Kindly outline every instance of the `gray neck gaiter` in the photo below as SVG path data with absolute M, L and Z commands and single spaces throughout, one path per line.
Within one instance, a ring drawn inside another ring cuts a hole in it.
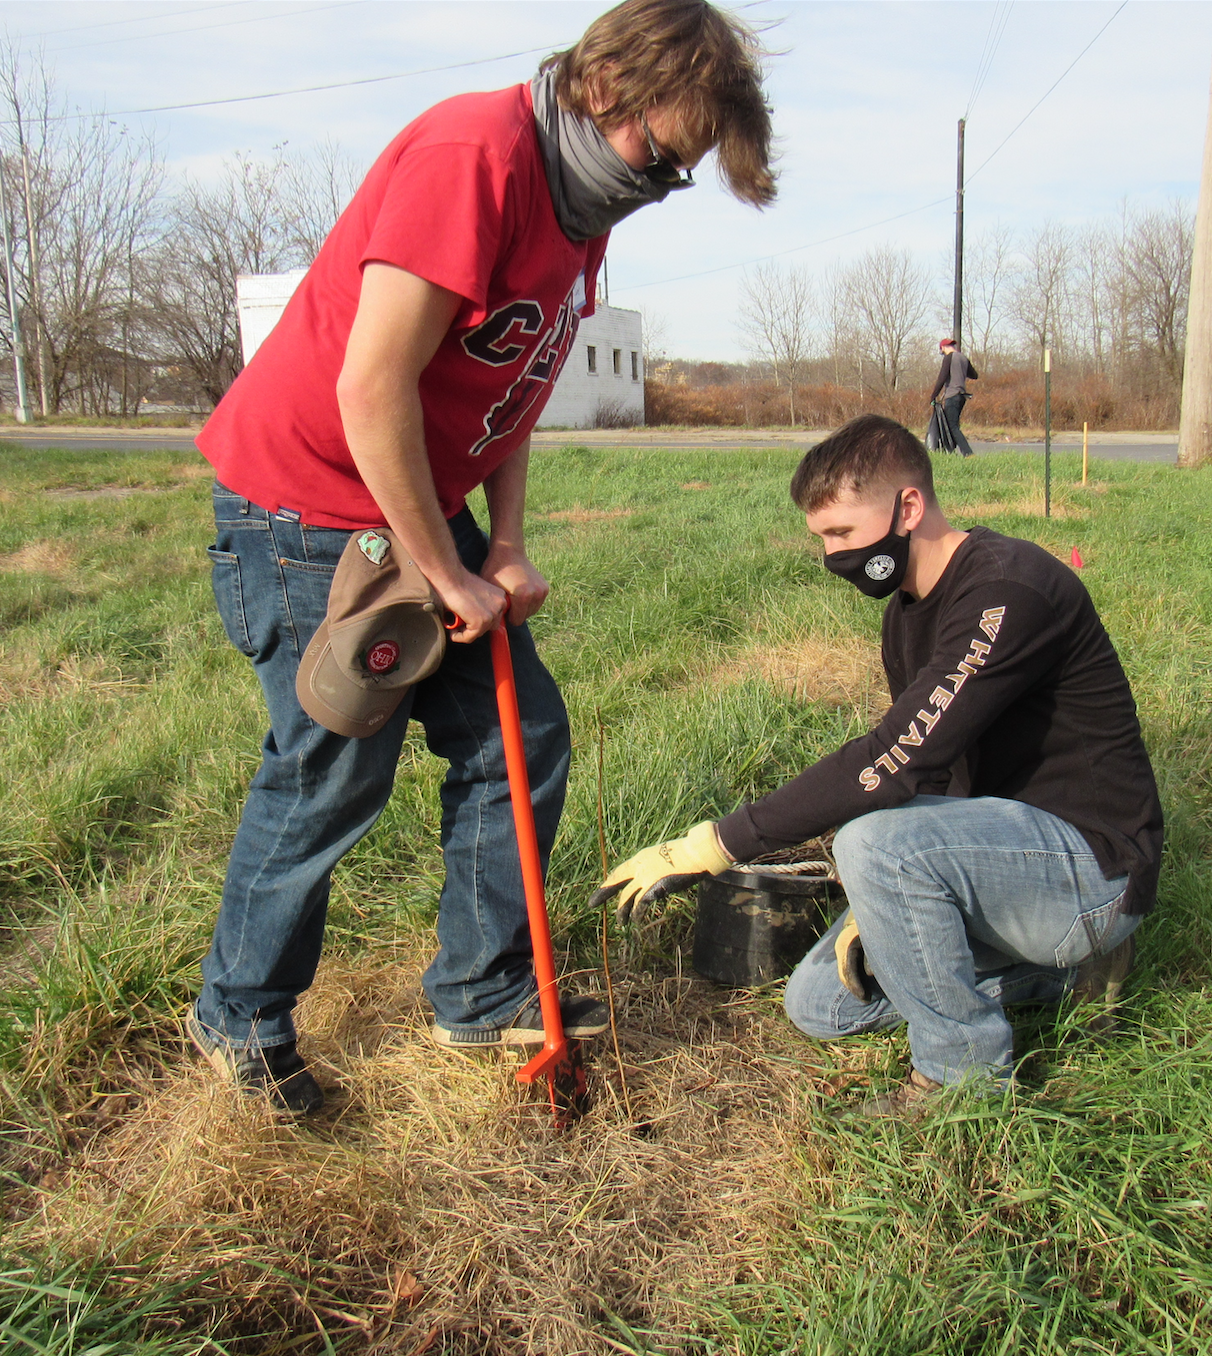
M 643 205 L 662 201 L 676 185 L 657 181 L 627 165 L 591 121 L 560 108 L 555 92 L 555 72 L 540 73 L 531 84 L 537 132 L 551 196 L 558 224 L 569 239 L 578 242 L 601 236 Z

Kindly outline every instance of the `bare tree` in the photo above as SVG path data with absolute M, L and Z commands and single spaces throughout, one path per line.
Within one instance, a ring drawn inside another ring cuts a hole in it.
M 791 425 L 796 424 L 795 389 L 803 365 L 810 355 L 812 343 L 813 291 L 811 280 L 805 271 L 793 268 L 783 270 L 772 264 L 758 266 L 742 280 L 739 306 L 739 324 L 752 355 L 770 364 L 776 384 L 787 385 Z
M 833 384 L 837 386 L 858 378 L 861 367 L 856 361 L 859 351 L 856 316 L 844 268 L 835 264 L 826 270 L 821 282 L 819 296 L 819 313 L 823 331 L 826 359 L 832 372 Z
M 927 270 L 915 260 L 910 252 L 880 247 L 869 251 L 845 272 L 845 291 L 855 318 L 860 352 L 874 367 L 877 383 L 886 395 L 898 390 L 912 355 L 920 345 L 922 325 L 930 309 L 933 286 Z
M 1048 347 L 1063 350 L 1067 337 L 1071 292 L 1070 288 L 1073 251 L 1071 235 L 1066 227 L 1048 221 L 1031 237 L 1022 253 L 1022 265 L 1013 294 L 1014 316 L 1027 343 L 1038 351 Z
M 64 119 L 45 66 L 9 45 L 0 45 L 0 98 L 9 114 L 5 128 L 7 147 L 0 171 L 6 174 L 6 198 L 21 203 L 23 220 L 16 223 L 15 282 L 25 310 L 25 331 L 33 336 L 39 393 L 44 414 L 75 406 L 83 412 L 109 412 L 115 399 L 127 410 L 133 367 L 144 365 L 131 353 L 130 332 L 135 303 L 135 272 L 152 239 L 163 170 L 154 141 L 102 117 Z
M 1116 272 L 1116 250 L 1113 236 L 1104 225 L 1093 225 L 1079 232 L 1074 242 L 1071 296 L 1073 333 L 1096 372 L 1104 373 L 1112 346 L 1110 322 L 1114 307 Z
M 969 350 L 982 368 L 987 364 L 991 352 L 1002 344 L 1010 294 L 1014 284 L 1012 234 L 1009 227 L 1000 223 L 974 239 L 968 248 L 964 271 L 968 340 Z
M 332 138 L 327 138 L 308 153 L 294 155 L 283 164 L 281 194 L 284 217 L 283 226 L 292 250 L 302 263 L 309 263 L 315 258 L 328 235 L 358 188 L 364 175 L 362 168 Z
M 1135 219 L 1128 243 L 1126 266 L 1145 341 L 1153 349 L 1169 382 L 1176 388 L 1181 386 L 1194 231 L 1193 216 L 1184 204 L 1176 202 L 1168 210 L 1145 213 Z
M 644 372 L 646 376 L 654 376 L 670 361 L 667 349 L 669 327 L 668 318 L 665 314 L 646 309 L 642 313 L 642 335 Z
M 147 278 L 147 296 L 157 315 L 163 357 L 183 363 L 206 399 L 216 404 L 241 368 L 235 281 L 240 274 L 274 272 L 301 263 L 283 200 L 284 163 L 280 156 L 265 163 L 240 154 L 226 163 L 219 181 L 211 186 L 189 181 L 171 204 L 168 227 Z

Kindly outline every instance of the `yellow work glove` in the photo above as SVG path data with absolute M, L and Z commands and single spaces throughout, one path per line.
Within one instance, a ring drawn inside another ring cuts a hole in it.
M 845 916 L 843 925 L 835 940 L 834 947 L 839 978 L 842 984 L 860 1001 L 870 1002 L 872 995 L 868 979 L 873 973 L 867 964 L 857 922 L 849 909 Z
M 620 924 L 637 921 L 645 906 L 704 878 L 721 873 L 734 864 L 724 853 L 718 839 L 714 822 L 706 821 L 695 826 L 682 838 L 672 840 L 644 849 L 616 867 L 590 899 L 591 906 L 596 906 L 618 894 L 617 917 Z

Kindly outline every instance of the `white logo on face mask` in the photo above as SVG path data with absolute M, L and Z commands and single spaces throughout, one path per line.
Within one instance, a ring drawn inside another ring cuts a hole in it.
M 881 581 L 888 578 L 895 569 L 895 563 L 892 557 L 885 554 L 881 554 L 874 557 L 868 561 L 865 567 L 865 574 L 874 581 Z

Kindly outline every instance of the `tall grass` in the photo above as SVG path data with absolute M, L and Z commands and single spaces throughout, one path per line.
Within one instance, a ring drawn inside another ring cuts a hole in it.
M 325 972 L 301 1019 L 336 1109 L 311 1128 L 276 1128 L 212 1098 L 181 1047 L 174 1018 L 196 985 L 230 841 L 263 728 L 254 678 L 222 636 L 207 584 L 207 479 L 200 461 L 166 454 L 55 454 L 4 449 L 0 486 L 0 1087 L 9 1264 L 0 1283 L 0 1331 L 29 1351 L 353 1351 L 838 1353 L 1203 1352 L 1212 1347 L 1209 1126 L 1212 803 L 1212 487 L 1209 472 L 1102 462 L 1083 491 L 1074 455 L 1056 457 L 1055 517 L 1044 520 L 1038 461 L 1011 455 L 939 462 L 940 493 L 953 518 L 1032 538 L 1067 560 L 1073 546 L 1133 683 L 1170 821 L 1160 907 L 1141 931 L 1141 956 L 1119 1035 L 1095 1045 L 1063 1011 L 1020 1018 L 1021 1083 L 1002 1105 L 956 1101 L 922 1125 L 864 1124 L 843 1113 L 867 1085 L 898 1078 L 906 1052 L 902 1036 L 820 1047 L 791 1033 L 773 995 L 718 992 L 688 973 L 689 902 L 678 902 L 614 957 L 633 1110 L 602 1055 L 597 1112 L 573 1138 L 552 1145 L 499 1069 L 452 1072 L 425 1049 L 414 979 L 428 949 L 441 874 L 436 791 L 443 768 L 411 734 L 390 808 L 336 874 Z M 573 777 L 549 882 L 553 920 L 577 983 L 594 984 L 600 921 L 585 905 L 597 875 L 598 755 L 607 846 L 612 859 L 762 792 L 865 727 L 882 702 L 874 661 L 880 609 L 823 572 L 786 495 L 794 451 L 657 453 L 568 447 L 534 456 L 529 531 L 533 553 L 556 587 L 533 629 L 568 701 L 574 732 Z M 401 1299 L 406 1268 L 422 1270 L 426 1299 Z

